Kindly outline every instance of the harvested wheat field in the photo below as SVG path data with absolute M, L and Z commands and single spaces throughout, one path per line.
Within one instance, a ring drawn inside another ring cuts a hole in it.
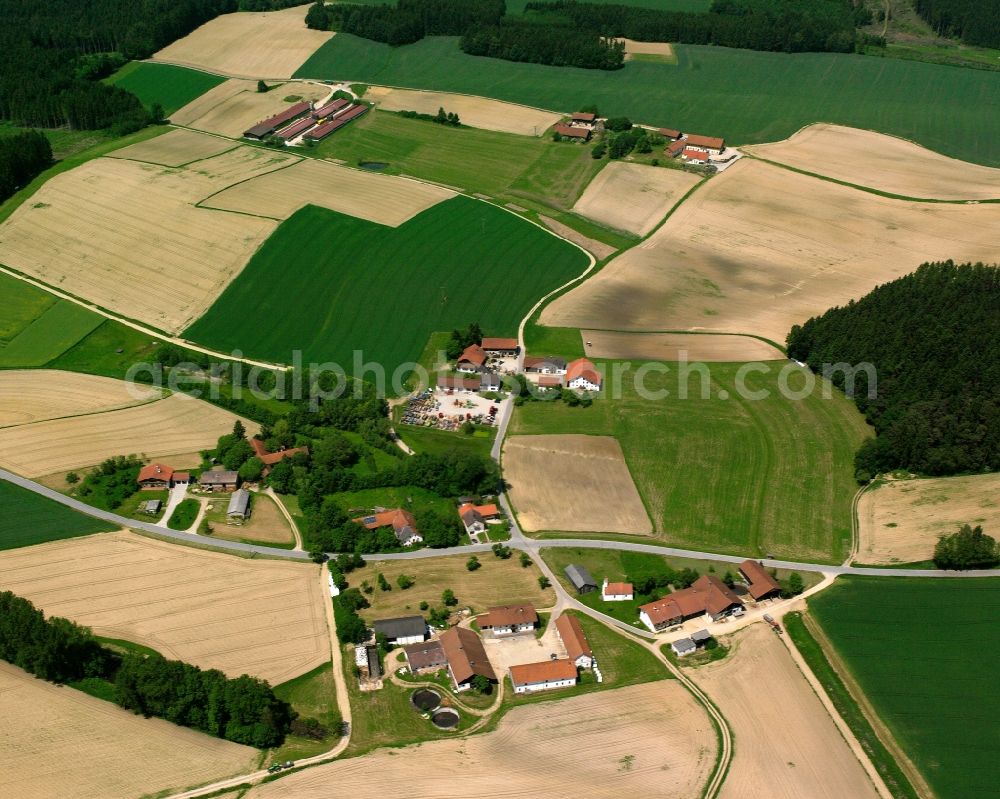
M 218 437 L 231 431 L 237 416 L 221 408 L 183 394 L 173 394 L 167 398 L 123 409 L 0 428 L 0 467 L 28 477 L 47 475 L 96 464 L 109 457 L 122 454 L 138 454 L 153 459 L 194 452 L 214 446 Z M 241 419 L 250 436 L 259 431 L 259 425 L 247 419 Z
M 645 236 L 657 225 L 685 193 L 700 182 L 700 177 L 684 171 L 612 160 L 599 172 L 573 207 L 574 211 L 611 227 Z
M 435 115 L 442 106 L 447 112 L 457 113 L 462 124 L 483 129 L 532 136 L 541 136 L 550 127 L 562 118 L 559 114 L 526 106 L 480 97 L 429 91 L 421 91 L 370 86 L 365 95 L 365 99 L 375 101 L 382 110 L 391 111 L 406 110 Z
M 241 147 L 179 170 L 113 158 L 98 158 L 50 180 L 0 226 L 0 263 L 108 309 L 169 332 L 177 332 L 201 316 L 277 225 L 273 220 L 215 212 L 195 207 L 194 203 L 224 187 L 294 161 L 292 156 L 249 147 Z
M 219 16 L 156 53 L 151 60 L 182 65 L 232 77 L 261 78 L 288 78 L 323 44 L 332 37 L 333 33 L 308 29 L 304 23 L 306 7 L 298 6 L 274 12 L 240 12 Z
M 742 148 L 748 153 L 789 166 L 847 182 L 907 197 L 965 200 L 1000 199 L 1000 169 L 981 166 L 945 156 L 906 140 L 876 132 L 829 124 L 816 124 L 804 127 L 787 140 Z
M 1000 204 L 964 205 L 919 203 L 889 199 L 745 158 L 695 191 L 648 240 L 622 254 L 596 275 L 545 308 L 539 321 L 548 326 L 628 330 L 669 329 L 747 333 L 783 342 L 791 326 L 869 292 L 875 286 L 913 271 L 924 261 L 995 261 L 996 242 L 1000 237 Z M 748 344 L 748 360 L 757 346 Z
M 353 758 L 310 769 L 252 789 L 247 799 L 293 796 L 297 799 L 327 799 L 332 785 L 349 785 L 353 799 L 379 799 L 388 795 L 427 799 L 456 795 L 454 777 L 449 787 L 447 775 L 460 775 L 460 795 L 465 799 L 509 799 L 513 797 L 546 797 L 550 799 L 578 799 L 584 786 L 586 795 L 595 799 L 620 799 L 624 796 L 651 796 L 681 799 L 697 796 L 714 763 L 716 736 L 705 713 L 676 681 L 669 680 L 514 708 L 500 722 L 497 731 L 460 740 L 435 741 L 399 749 L 378 750 L 362 758 Z
M 0 662 L 0 705 L 4 710 L 4 723 L 0 733 L 0 748 L 3 752 L 5 795 L 19 799 L 48 799 L 52 797 L 100 797 L 104 799 L 129 799 L 206 783 L 254 770 L 259 751 L 181 727 L 160 719 L 147 719 L 74 689 L 45 682 L 9 664 Z
M 618 40 L 624 43 L 625 47 L 625 60 L 631 60 L 635 57 L 650 56 L 656 57 L 649 60 L 659 60 L 671 62 L 676 62 L 676 58 L 674 52 L 672 44 L 664 42 L 642 42 L 624 38 Z
M 209 91 L 170 116 L 172 123 L 237 139 L 251 126 L 288 108 L 292 103 L 285 100 L 287 96 L 309 101 L 318 101 L 330 95 L 329 88 L 320 84 L 300 82 L 287 83 L 264 93 L 257 92 L 255 81 L 231 79 Z
M 957 531 L 962 524 L 982 525 L 986 533 L 995 535 L 1000 526 L 1000 473 L 978 475 L 921 479 L 890 480 L 862 495 L 858 506 L 859 528 L 859 549 L 856 561 L 867 564 L 910 563 L 931 560 L 938 537 Z
M 780 639 L 763 622 L 749 626 L 734 637 L 735 649 L 725 660 L 689 671 L 688 675 L 708 694 L 731 726 L 736 743 L 734 758 L 721 794 L 722 799 L 741 799 L 760 795 L 760 786 L 767 786 L 766 795 L 778 799 L 845 799 L 875 799 L 879 796 L 862 766 Z
M 160 392 L 153 388 L 102 377 L 58 370 L 11 370 L 0 372 L 0 427 L 25 424 L 63 417 L 108 411 L 145 403 L 161 397 Z
M 504 445 L 503 462 L 505 480 L 510 483 L 510 497 L 517 511 L 519 524 L 526 531 L 607 532 L 651 534 L 652 526 L 624 459 L 620 444 L 614 437 L 582 435 L 538 435 L 509 437 Z
M 233 142 L 196 132 L 182 129 L 175 129 L 163 135 L 119 149 L 110 153 L 110 157 L 139 161 L 170 167 L 178 167 L 191 162 L 215 156 L 232 149 L 236 146 Z
M 203 207 L 261 215 L 284 220 L 308 203 L 388 226 L 396 227 L 432 205 L 455 196 L 453 191 L 399 177 L 366 173 L 314 159 L 305 159 L 293 166 L 229 188 L 205 201 Z
M 367 556 L 368 566 L 351 573 L 350 584 L 356 588 L 366 580 L 376 586 L 377 576 L 381 572 L 394 589 L 388 592 L 377 590 L 366 597 L 372 605 L 360 612 L 368 620 L 419 613 L 419 604 L 423 599 L 435 605 L 445 589 L 452 588 L 462 607 L 472 607 L 477 613 L 491 606 L 525 602 L 540 608 L 554 606 L 556 598 L 552 588 L 540 589 L 537 581 L 542 572 L 533 564 L 524 569 L 515 558 L 503 560 L 489 553 L 480 556 L 481 568 L 471 573 L 466 567 L 467 557 L 463 555 L 405 560 L 377 561 L 377 555 Z M 400 574 L 406 574 L 414 580 L 414 586 L 404 591 L 399 589 L 396 582 Z
M 325 615 L 326 585 L 313 565 L 271 560 L 254 560 L 181 546 L 124 532 L 56 542 L 0 553 L 0 585 L 30 600 L 48 614 L 61 616 L 92 628 L 97 635 L 133 641 L 150 647 L 168 657 L 219 670 L 232 677 L 247 673 L 278 685 L 330 660 L 330 638 Z
M 688 361 L 721 362 L 785 359 L 784 353 L 773 346 L 759 339 L 724 334 L 634 333 L 612 331 L 582 330 L 581 335 L 585 345 L 585 351 L 589 357 L 626 360 L 657 361 L 680 361 L 682 357 Z

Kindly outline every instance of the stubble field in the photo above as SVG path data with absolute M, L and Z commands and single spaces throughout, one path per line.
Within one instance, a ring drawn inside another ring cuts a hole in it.
M 153 61 L 174 63 L 234 77 L 261 78 L 289 78 L 318 48 L 332 37 L 333 33 L 308 29 L 304 23 L 306 7 L 299 6 L 273 12 L 238 12 L 217 17 L 153 55 Z
M 1000 474 L 977 475 L 921 479 L 891 480 L 863 495 L 858 505 L 859 539 L 858 562 L 869 564 L 908 563 L 930 560 L 939 537 L 957 531 L 962 524 L 982 525 L 987 534 L 997 535 L 1000 523 Z
M 879 795 L 859 761 L 779 638 L 763 622 L 748 627 L 735 637 L 734 650 L 725 660 L 690 671 L 689 676 L 706 691 L 730 724 L 736 740 L 735 757 L 720 795 L 724 799 L 738 799 L 757 795 L 761 786 L 766 786 L 767 795 L 776 799 L 844 799 L 878 799 Z
M 520 525 L 527 531 L 617 532 L 643 535 L 652 533 L 652 526 L 619 444 L 614 437 L 589 435 L 512 436 L 505 443 L 503 456 L 504 474 Z
M 543 309 L 542 325 L 630 330 L 663 329 L 749 333 L 783 343 L 791 326 L 869 292 L 877 285 L 914 271 L 922 262 L 936 260 L 976 261 L 993 259 L 1000 230 L 1000 205 L 945 205 L 892 200 L 745 158 L 697 190 L 652 237 L 614 260 L 597 275 Z
M 0 372 L 0 428 L 65 417 L 114 410 L 140 404 L 159 398 L 161 393 L 152 388 L 133 384 L 131 391 L 125 382 L 85 374 L 52 370 L 12 370 Z
M 128 408 L 8 427 L 0 429 L 0 466 L 27 477 L 35 477 L 90 466 L 114 455 L 135 454 L 158 459 L 167 459 L 171 456 L 196 452 L 213 446 L 219 436 L 231 431 L 237 416 L 206 402 L 181 394 L 174 394 L 163 399 Z M 250 436 L 260 429 L 255 422 L 242 419 Z
M 175 129 L 163 135 L 116 150 L 109 154 L 113 158 L 140 161 L 170 167 L 179 167 L 192 162 L 213 157 L 236 147 L 235 143 L 221 138 L 183 129 Z
M 4 793 L 19 799 L 48 799 L 55 796 L 101 797 L 105 799 L 127 799 L 181 789 L 253 770 L 259 756 L 257 750 L 180 727 L 160 719 L 148 719 L 77 690 L 45 682 L 0 661 L 0 704 L 4 709 L 4 722 L 0 735 L 0 745 L 4 753 Z
M 97 635 L 132 641 L 152 648 L 169 658 L 180 659 L 206 669 L 217 668 L 232 678 L 247 673 L 276 685 L 305 673 L 330 660 L 330 638 L 323 604 L 330 600 L 314 566 L 296 563 L 247 559 L 184 547 L 124 532 L 48 544 L 0 553 L 0 584 L 52 615 L 62 616 L 92 628 Z
M 612 161 L 596 176 L 573 207 L 574 211 L 611 227 L 644 236 L 648 234 L 683 196 L 701 180 L 699 176 L 676 169 L 659 168 L 641 164 Z
M 497 731 L 456 741 L 434 741 L 401 749 L 379 750 L 363 758 L 353 758 L 311 769 L 253 789 L 248 796 L 253 799 L 294 795 L 298 799 L 326 799 L 333 784 L 350 785 L 356 799 L 371 799 L 399 795 L 423 799 L 454 794 L 454 783 L 446 789 L 448 775 L 460 775 L 461 795 L 469 799 L 500 799 L 544 796 L 553 799 L 577 799 L 584 784 L 588 796 L 598 799 L 620 799 L 622 795 L 651 796 L 680 799 L 697 796 L 714 762 L 715 734 L 705 713 L 675 680 L 662 681 L 514 708 L 500 722 Z
M 815 124 L 802 129 L 787 140 L 744 148 L 751 154 L 799 169 L 885 192 L 908 197 L 954 200 L 979 200 L 1000 198 L 1000 169 L 980 166 L 941 155 L 907 140 L 870 131 L 829 124 Z
M 685 357 L 688 361 L 721 362 L 731 362 L 748 357 L 763 361 L 781 357 L 784 353 L 766 342 L 752 337 L 717 334 L 651 333 L 593 330 L 580 330 L 585 351 L 589 357 L 623 360 L 633 359 L 644 361 L 678 361 Z
M 540 136 L 561 118 L 560 114 L 552 112 L 480 97 L 437 92 L 400 89 L 370 85 L 364 99 L 375 101 L 385 111 L 415 111 L 419 113 L 436 114 L 442 106 L 446 112 L 457 113 L 462 124 L 477 128 L 530 136 Z

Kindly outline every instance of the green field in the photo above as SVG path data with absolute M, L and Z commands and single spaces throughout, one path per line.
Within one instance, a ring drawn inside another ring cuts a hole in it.
M 305 674 L 274 687 L 274 692 L 277 697 L 290 703 L 300 719 L 315 719 L 329 732 L 324 739 L 318 740 L 291 733 L 280 748 L 272 752 L 269 762 L 281 762 L 313 756 L 327 751 L 333 747 L 340 736 L 341 717 L 336 702 L 336 691 L 331 662 L 329 662 Z
M 44 366 L 88 335 L 104 321 L 103 317 L 68 300 L 57 299 L 0 348 L 0 367 L 35 367 Z M 40 307 L 38 296 L 19 293 L 12 304 L 21 318 L 36 311 Z
M 993 166 L 1000 165 L 1000 73 L 982 70 L 962 69 L 898 59 L 829 53 L 782 54 L 705 46 L 677 46 L 678 65 L 633 61 L 617 72 L 554 67 L 468 56 L 460 51 L 455 37 L 438 37 L 395 48 L 340 33 L 321 47 L 298 71 L 297 77 L 350 79 L 375 84 L 469 93 L 566 112 L 594 102 L 605 115 L 625 114 L 642 122 L 723 136 L 735 145 L 783 139 L 808 123 L 823 121 L 872 129 L 908 138 L 947 155 Z
M 56 303 L 55 297 L 19 279 L 0 273 L 0 294 L 3 298 L 3 303 L 0 303 L 0 345 L 7 345 L 35 320 Z
M 197 499 L 188 498 L 181 501 L 173 511 L 170 517 L 167 521 L 167 525 L 170 529 L 180 531 L 186 531 L 191 527 L 198 515 L 200 508 L 200 504 Z
M 114 526 L 85 515 L 5 481 L 0 481 L 0 550 L 10 549 L 113 530 Z
M 147 108 L 158 102 L 168 116 L 214 87 L 224 82 L 225 78 L 195 70 L 172 65 L 142 62 L 131 62 L 106 81 L 134 93 Z
M 809 608 L 887 727 L 940 799 L 994 796 L 1000 775 L 1000 725 L 1000 694 L 996 689 L 1000 675 L 1000 644 L 995 630 L 1000 613 L 1000 581 L 993 579 L 912 579 L 851 577 L 838 579 L 833 587 L 809 599 Z
M 472 435 L 401 424 L 397 424 L 395 430 L 400 439 L 418 453 L 439 454 L 454 451 L 464 451 L 488 457 L 495 439 L 495 428 L 480 428 Z
M 770 375 L 751 373 L 746 377 L 747 390 L 770 390 L 770 397 L 755 401 L 739 397 L 734 387 L 739 364 L 711 364 L 710 398 L 702 399 L 701 380 L 695 373 L 688 382 L 689 399 L 680 399 L 676 364 L 668 375 L 650 373 L 644 385 L 651 391 L 669 390 L 670 395 L 662 399 L 642 399 L 630 378 L 623 379 L 621 399 L 596 399 L 590 408 L 571 408 L 560 402 L 529 402 L 514 412 L 511 434 L 578 433 L 615 436 L 621 444 L 628 465 L 660 538 L 678 547 L 753 556 L 772 554 L 789 559 L 840 563 L 847 554 L 851 536 L 851 501 L 857 487 L 853 478 L 853 455 L 868 430 L 854 405 L 838 393 L 825 400 L 818 393 L 800 401 L 785 400 L 777 390 L 777 372 L 788 362 L 770 362 Z M 791 378 L 790 388 L 800 385 Z
M 583 272 L 588 258 L 573 246 L 492 205 L 460 196 L 434 206 L 395 229 L 308 205 L 281 224 L 206 314 L 184 333 L 188 338 L 221 349 L 241 348 L 248 356 L 291 363 L 293 349 L 302 349 L 304 361 L 335 361 L 349 373 L 367 374 L 354 366 L 356 352 L 364 363 L 381 363 L 389 377 L 400 364 L 417 361 L 431 333 L 479 322 L 487 335 L 514 336 L 520 319 L 543 294 Z M 308 258 L 301 252 L 308 242 Z
M 84 372 L 111 377 L 124 378 L 129 367 L 136 363 L 152 361 L 156 348 L 156 339 L 113 320 L 105 320 L 88 335 L 46 365 L 50 368 Z

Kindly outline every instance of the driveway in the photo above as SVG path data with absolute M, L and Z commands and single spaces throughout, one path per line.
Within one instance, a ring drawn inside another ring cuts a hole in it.
M 167 528 L 167 522 L 174 510 L 183 500 L 186 496 L 188 485 L 186 483 L 176 485 L 170 489 L 166 507 L 163 515 L 157 524 L 162 527 Z

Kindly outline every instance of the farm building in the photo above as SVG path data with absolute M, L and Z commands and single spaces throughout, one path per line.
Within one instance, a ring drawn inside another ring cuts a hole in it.
M 780 593 L 781 588 L 778 582 L 759 562 L 747 559 L 739 565 L 739 572 L 746 581 L 748 591 L 755 601 L 759 601 L 776 596 Z
M 487 656 L 484 645 L 477 634 L 473 630 L 460 627 L 452 627 L 442 633 L 439 640 L 446 657 L 449 674 L 457 691 L 462 691 L 470 688 L 473 677 L 480 675 L 494 683 L 498 682 L 496 674 Z
M 190 483 L 191 477 L 189 472 L 185 471 L 175 471 L 173 475 L 173 485 L 181 485 Z
M 293 122 L 289 125 L 278 130 L 272 135 L 276 138 L 286 142 L 298 137 L 316 124 L 312 117 L 307 117 Z
M 367 530 L 375 530 L 385 527 L 392 527 L 394 534 L 403 547 L 422 542 L 424 538 L 419 534 L 414 516 L 407 510 L 396 508 L 353 519 L 353 521 L 364 526 Z
M 567 363 L 564 359 L 553 356 L 547 356 L 543 357 L 535 356 L 526 356 L 523 360 L 523 368 L 525 372 L 547 375 L 566 375 Z
M 585 142 L 590 139 L 592 132 L 589 128 L 572 126 L 563 123 L 559 123 L 554 126 L 554 132 L 565 138 Z
M 723 138 L 712 137 L 695 134 L 688 134 L 685 139 L 686 147 L 698 150 L 702 150 L 711 154 L 718 155 L 725 149 L 725 143 Z
M 137 479 L 138 484 L 142 490 L 159 490 L 171 488 L 173 484 L 174 471 L 172 467 L 154 463 L 143 466 L 140 470 Z
M 570 564 L 565 567 L 564 572 L 576 591 L 580 594 L 588 593 L 596 590 L 597 586 L 596 582 L 585 567 L 577 564 Z
M 374 626 L 375 635 L 384 635 L 390 644 L 401 645 L 417 644 L 425 640 L 427 636 L 427 624 L 423 617 L 418 615 L 401 617 L 375 621 Z
M 502 386 L 502 381 L 499 375 L 493 372 L 485 371 L 481 374 L 480 385 L 480 391 L 499 391 Z
M 222 470 L 214 470 L 212 471 L 204 472 L 199 479 L 199 487 L 204 490 L 211 491 L 234 491 L 238 488 L 239 479 L 236 471 Z
M 603 601 L 631 601 L 634 597 L 634 589 L 633 584 L 624 582 L 610 582 L 605 576 L 602 586 L 602 597 Z
M 245 521 L 250 516 L 250 493 L 245 489 L 241 488 L 231 495 L 226 514 L 227 520 L 239 522 Z
M 284 111 L 253 126 L 243 133 L 244 137 L 257 140 L 263 140 L 280 128 L 310 112 L 312 106 L 307 102 L 297 102 Z
M 594 663 L 593 652 L 578 617 L 562 614 L 556 621 L 557 631 L 567 651 L 568 659 L 578 668 L 588 669 L 593 667 Z
M 149 500 L 142 503 L 142 509 L 146 514 L 154 515 L 158 513 L 162 507 L 162 501 L 157 499 L 153 500 Z
M 519 353 L 520 349 L 517 338 L 483 337 L 481 347 L 487 355 L 513 357 Z
M 705 646 L 712 637 L 707 629 L 703 629 L 695 632 L 690 636 L 692 641 L 699 647 Z
M 382 676 L 382 669 L 377 646 L 367 646 L 367 662 L 369 677 L 372 680 L 379 680 Z
M 602 377 L 597 371 L 593 363 L 585 358 L 581 358 L 568 363 L 566 375 L 566 385 L 572 389 L 587 391 L 599 391 L 602 384 Z
M 317 141 L 322 140 L 354 119 L 359 117 L 368 111 L 370 106 L 363 104 L 353 106 L 347 110 L 342 112 L 336 117 L 330 118 L 310 130 L 303 135 L 306 140 Z
M 672 142 L 665 148 L 664 153 L 670 157 L 676 157 L 684 151 L 686 147 L 686 143 L 683 140 L 679 139 Z
M 744 606 L 737 596 L 720 580 L 712 575 L 706 575 L 701 577 L 688 588 L 676 591 L 656 601 L 640 606 L 639 611 L 640 620 L 654 633 L 689 619 L 707 615 L 714 621 L 729 615 L 742 613 Z
M 415 674 L 427 671 L 431 671 L 445 667 L 448 663 L 444 650 L 440 642 L 435 640 L 406 645 L 403 648 L 410 670 Z
M 300 453 L 309 454 L 309 447 L 297 447 L 281 450 L 277 452 L 270 452 L 267 447 L 264 441 L 256 438 L 250 438 L 250 444 L 254 451 L 255 455 L 264 465 L 263 475 L 267 476 L 270 472 L 275 464 L 286 458 L 292 457 Z
M 323 106 L 319 107 L 314 110 L 313 115 L 316 119 L 323 119 L 332 116 L 343 109 L 350 105 L 350 101 L 342 98 L 338 98 Z
M 486 520 L 499 518 L 499 510 L 495 504 L 481 505 L 466 502 L 459 506 L 458 513 L 467 532 L 472 533 L 480 533 L 486 530 Z
M 578 678 L 577 669 L 573 662 L 567 659 L 558 659 L 534 663 L 510 666 L 509 672 L 512 685 L 516 694 L 528 693 L 571 686 L 576 684 Z
M 660 128 L 659 133 L 666 138 L 675 141 L 681 138 L 683 134 L 680 130 L 667 128 Z
M 694 163 L 707 163 L 709 159 L 708 153 L 704 151 L 686 147 L 681 154 L 682 160 Z
M 470 344 L 459 357 L 456 363 L 456 369 L 461 372 L 478 372 L 482 370 L 487 359 L 486 351 L 479 344 Z
M 563 377 L 556 375 L 540 375 L 537 381 L 537 386 L 544 389 L 561 388 L 563 384 Z
M 685 637 L 672 642 L 670 647 L 676 656 L 681 657 L 694 653 L 697 648 L 695 643 L 691 638 Z
M 574 126 L 580 126 L 592 129 L 596 125 L 597 119 L 595 113 L 583 112 L 576 112 L 571 115 L 570 120 L 570 124 Z
M 436 386 L 437 390 L 443 392 L 476 393 L 481 389 L 482 381 L 472 378 L 466 378 L 449 375 L 440 375 L 437 380 Z
M 489 607 L 488 612 L 477 617 L 477 623 L 483 631 L 491 630 L 494 636 L 509 635 L 533 631 L 538 625 L 538 616 L 534 607 L 528 604 Z

